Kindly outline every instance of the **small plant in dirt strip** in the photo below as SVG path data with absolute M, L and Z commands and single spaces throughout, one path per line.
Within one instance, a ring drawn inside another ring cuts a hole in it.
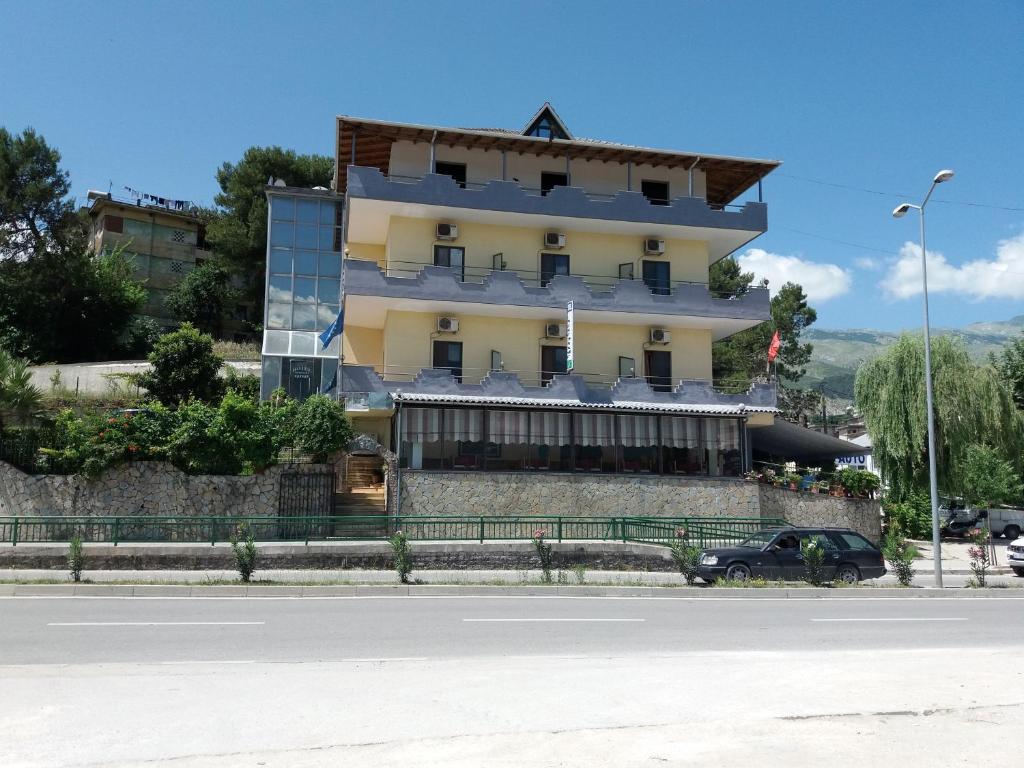
M 84 557 L 82 543 L 79 537 L 75 537 L 70 540 L 67 562 L 70 574 L 73 581 L 77 583 L 81 581 L 81 576 L 84 566 Z
M 971 570 L 974 575 L 973 586 L 980 587 L 986 587 L 987 572 L 991 565 L 989 530 L 982 528 L 971 530 L 970 535 L 971 545 L 968 549 Z
M 807 539 L 802 544 L 801 548 L 804 561 L 804 580 L 813 586 L 819 586 L 823 580 L 824 568 L 825 548 L 821 539 Z
M 571 567 L 577 584 L 582 585 L 585 583 L 587 571 L 587 564 L 584 562 L 578 562 Z
M 258 554 L 251 529 L 243 525 L 239 530 L 237 535 L 231 537 L 231 547 L 235 558 L 236 566 L 241 579 L 245 583 L 249 583 L 256 568 Z
M 900 585 L 906 587 L 911 586 L 915 574 L 913 563 L 918 554 L 917 549 L 903 537 L 897 528 L 893 528 L 886 535 L 883 541 L 883 552 L 885 559 L 889 562 Z
M 671 556 L 676 566 L 688 585 L 694 585 L 698 575 L 698 568 L 701 552 L 699 548 L 689 543 L 685 528 L 677 528 L 674 537 L 670 543 Z
M 408 538 L 403 532 L 399 530 L 394 533 L 389 539 L 389 543 L 392 549 L 393 555 L 393 565 L 400 579 L 400 583 L 407 584 L 410 582 L 410 575 L 412 571 L 412 560 L 411 549 Z
M 544 540 L 547 531 L 543 529 L 538 529 L 533 532 L 532 542 L 540 562 L 542 573 L 543 582 L 547 584 L 552 583 L 552 570 L 553 556 L 552 545 Z

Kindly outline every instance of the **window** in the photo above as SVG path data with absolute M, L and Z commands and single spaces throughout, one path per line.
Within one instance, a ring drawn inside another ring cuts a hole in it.
M 463 360 L 462 351 L 462 342 L 455 342 L 434 340 L 433 345 L 433 368 L 450 370 L 457 381 L 461 383 L 463 371 L 462 364 Z
M 570 258 L 568 254 L 541 253 L 541 278 L 540 283 L 541 287 L 545 287 L 555 275 L 570 275 L 570 269 L 569 262 Z
M 542 384 L 550 382 L 555 374 L 565 374 L 567 371 L 567 351 L 565 347 L 555 346 L 542 346 L 541 351 L 541 380 Z
M 616 440 L 614 428 L 616 418 L 613 414 L 597 413 L 573 413 L 575 470 L 579 472 L 616 472 Z
M 529 427 L 530 441 L 528 461 L 528 469 L 540 471 L 570 471 L 572 464 L 571 424 L 569 412 L 536 411 L 529 414 Z
M 114 233 L 123 233 L 124 227 L 124 218 L 119 216 L 105 215 L 104 218 L 104 229 L 109 232 Z
M 740 422 L 734 419 L 720 419 L 708 418 L 703 420 L 703 440 L 705 448 L 707 465 L 707 474 L 714 476 L 738 476 L 742 469 L 742 459 L 740 449 Z
M 645 368 L 647 380 L 654 391 L 665 392 L 670 392 L 672 388 L 671 363 L 671 352 L 656 350 L 645 350 Z
M 467 179 L 467 164 L 437 161 L 434 170 L 436 174 L 449 176 L 455 180 L 461 188 L 465 188 Z
M 541 172 L 541 194 L 545 195 L 557 186 L 568 186 L 568 175 L 565 173 L 551 172 Z
M 622 280 L 630 280 L 634 279 L 634 264 L 631 262 L 627 263 L 618 264 L 618 277 Z
M 445 468 L 464 470 L 482 470 L 485 445 L 483 441 L 483 411 L 470 409 L 443 409 L 443 434 L 442 449 Z
M 521 470 L 527 468 L 529 449 L 529 412 L 522 410 L 489 410 L 487 414 L 487 435 L 488 441 L 485 457 L 486 469 Z
M 641 191 L 643 195 L 651 204 L 662 205 L 668 205 L 670 201 L 669 194 L 669 182 L 645 180 L 641 182 Z
M 491 350 L 490 356 L 491 360 L 490 369 L 491 372 L 500 372 L 503 368 L 501 353 L 497 350 Z
M 666 261 L 653 261 L 643 260 L 642 267 L 643 280 L 654 295 L 671 295 L 670 263 Z
M 282 385 L 286 390 L 289 396 L 300 401 L 304 400 L 319 389 L 320 371 L 321 361 L 307 358 L 284 358 L 282 364 Z
M 706 473 L 705 455 L 700 441 L 700 419 L 688 417 L 664 416 L 661 421 L 661 447 L 663 471 L 667 474 L 701 475 Z
M 875 546 L 863 537 L 855 533 L 835 532 L 831 534 L 841 546 L 841 548 L 853 550 L 876 550 Z
M 434 245 L 433 263 L 436 266 L 451 268 L 458 275 L 460 280 L 464 280 L 464 263 L 465 257 L 464 248 L 460 247 Z
M 635 359 L 630 357 L 624 357 L 620 356 L 618 359 L 618 374 L 619 378 L 633 378 L 636 376 L 635 365 Z
M 657 473 L 659 469 L 659 448 L 658 423 L 659 417 L 651 415 L 617 415 L 619 441 L 621 448 L 621 470 L 627 473 Z

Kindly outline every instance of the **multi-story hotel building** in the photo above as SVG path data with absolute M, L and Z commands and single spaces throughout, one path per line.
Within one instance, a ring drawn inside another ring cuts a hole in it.
M 338 116 L 335 190 L 302 190 L 271 184 L 262 390 L 265 396 L 281 385 L 297 396 L 327 390 L 344 398 L 357 431 L 374 438 L 405 473 L 453 472 L 724 477 L 739 475 L 750 463 L 749 431 L 772 423 L 776 409 L 775 384 L 767 379 L 741 394 L 723 394 L 712 383 L 712 343 L 770 319 L 768 289 L 760 285 L 739 295 L 717 295 L 708 289 L 709 267 L 767 231 L 767 211 L 760 194 L 761 181 L 778 162 L 637 147 L 574 137 L 547 103 L 521 131 L 448 128 Z M 325 350 L 316 337 L 337 315 L 344 285 L 344 333 Z M 745 192 L 754 199 L 733 204 Z

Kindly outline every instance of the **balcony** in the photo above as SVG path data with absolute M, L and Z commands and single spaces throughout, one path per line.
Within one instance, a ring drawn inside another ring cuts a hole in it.
M 449 176 L 431 174 L 421 177 L 386 176 L 377 168 L 350 166 L 348 170 L 348 198 L 351 206 L 350 239 L 357 242 L 383 242 L 382 234 L 386 229 L 386 217 L 393 214 L 428 217 L 468 217 L 470 212 L 479 212 L 479 219 L 500 223 L 523 225 L 522 216 L 572 218 L 574 228 L 598 231 L 624 231 L 624 222 L 639 234 L 656 234 L 705 240 L 712 244 L 713 258 L 717 259 L 767 231 L 767 207 L 764 203 L 748 202 L 740 206 L 726 205 L 713 206 L 698 197 L 676 197 L 665 204 L 653 203 L 636 191 L 621 191 L 613 195 L 594 194 L 577 187 L 556 187 L 544 194 L 538 189 L 527 188 L 514 181 L 493 180 L 485 184 L 468 184 L 462 186 Z M 387 204 L 384 208 L 366 204 L 371 201 Z
M 538 374 L 524 374 L 526 384 L 518 373 L 505 371 L 475 372 L 463 370 L 458 378 L 448 369 L 424 369 L 381 373 L 369 366 L 343 365 L 339 385 L 340 392 L 356 406 L 354 410 L 365 409 L 372 403 L 376 409 L 381 408 L 381 396 L 385 394 L 402 402 L 557 408 L 582 408 L 706 415 L 741 415 L 749 413 L 775 413 L 777 403 L 776 383 L 772 381 L 756 382 L 744 393 L 727 393 L 715 388 L 710 381 L 681 380 L 674 382 L 671 391 L 656 391 L 642 378 L 609 378 L 579 375 L 555 375 L 546 386 L 541 385 Z
M 347 259 L 345 263 L 345 286 L 349 323 L 377 327 L 372 319 L 385 308 L 394 309 L 404 305 L 416 310 L 415 302 L 424 302 L 422 311 L 482 312 L 496 315 L 502 311 L 522 316 L 549 317 L 554 309 L 562 313 L 570 300 L 583 321 L 610 320 L 617 323 L 642 324 L 665 322 L 665 317 L 694 319 L 677 324 L 712 328 L 715 338 L 722 338 L 770 319 L 769 293 L 766 288 L 752 288 L 741 295 L 720 295 L 712 293 L 706 284 L 678 282 L 652 288 L 639 279 L 619 279 L 601 276 L 559 275 L 544 280 L 539 274 L 469 268 L 461 269 L 394 261 L 386 271 L 370 261 Z M 404 300 L 400 305 L 393 300 Z

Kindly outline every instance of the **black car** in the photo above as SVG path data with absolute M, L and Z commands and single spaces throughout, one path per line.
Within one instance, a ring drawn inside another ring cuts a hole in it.
M 823 576 L 826 581 L 837 580 L 852 584 L 864 579 L 878 578 L 886 573 L 884 558 L 880 550 L 862 535 L 850 529 L 832 528 L 803 528 L 788 527 L 761 531 L 734 546 L 704 550 L 701 554 L 697 574 L 708 583 L 721 578 L 740 581 L 758 577 L 791 581 L 802 580 L 805 572 L 801 549 L 807 541 L 820 540 L 825 548 L 824 571 Z

